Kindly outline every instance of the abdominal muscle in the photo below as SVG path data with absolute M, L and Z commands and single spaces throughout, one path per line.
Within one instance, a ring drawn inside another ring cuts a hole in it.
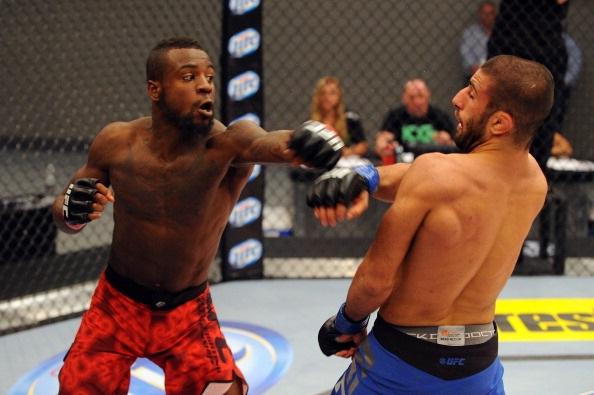
M 209 267 L 215 257 L 222 229 L 218 230 L 214 223 L 206 229 L 201 229 L 195 225 L 169 224 L 165 222 L 153 223 L 145 221 L 135 220 L 132 227 L 126 227 L 126 221 L 120 221 L 115 228 L 109 263 L 117 272 L 139 284 L 149 288 L 160 289 L 172 292 L 177 292 L 189 287 L 198 285 L 207 280 Z

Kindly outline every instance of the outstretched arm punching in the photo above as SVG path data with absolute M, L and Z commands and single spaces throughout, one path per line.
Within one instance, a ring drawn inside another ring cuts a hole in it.
M 340 158 L 344 143 L 335 133 L 328 129 L 321 123 L 313 121 L 306 122 L 293 131 L 286 130 L 267 132 L 251 121 L 240 121 L 228 127 L 226 133 L 227 139 L 236 150 L 237 154 L 233 162 L 235 164 L 262 163 L 290 163 L 294 165 L 299 165 L 303 164 L 310 167 L 320 169 L 332 169 Z

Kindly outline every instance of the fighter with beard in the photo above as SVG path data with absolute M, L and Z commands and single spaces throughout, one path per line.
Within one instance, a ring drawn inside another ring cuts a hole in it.
M 370 167 L 349 171 L 336 169 L 322 175 L 313 185 L 307 200 L 322 224 L 333 226 L 339 221 L 360 215 L 366 209 L 369 192 L 377 199 L 393 202 L 385 214 L 370 248 L 352 280 L 345 302 L 336 314 L 325 322 L 317 337 L 324 354 L 353 358 L 351 365 L 334 387 L 333 394 L 391 394 L 395 393 L 450 394 L 503 394 L 503 369 L 498 357 L 497 329 L 494 322 L 496 299 L 510 276 L 533 221 L 545 201 L 547 184 L 538 164 L 528 149 L 536 132 L 549 113 L 553 100 L 553 76 L 543 65 L 511 56 L 497 56 L 484 63 L 470 80 L 469 85 L 456 94 L 452 101 L 458 122 L 455 142 L 464 153 L 446 155 L 434 152 L 420 156 L 411 165 L 401 164 L 376 168 Z M 370 314 L 378 309 L 378 315 L 368 337 L 366 327 Z
M 74 233 L 80 231 L 86 223 L 100 218 L 107 204 L 114 203 L 114 231 L 107 269 L 102 275 L 59 375 L 60 394 L 127 394 L 130 380 L 130 368 L 137 357 L 146 357 L 158 365 L 165 371 L 165 391 L 171 394 L 246 394 L 247 385 L 220 330 L 207 283 L 208 268 L 215 257 L 221 236 L 231 212 L 256 163 L 288 163 L 326 169 L 331 169 L 341 156 L 342 141 L 320 123 L 307 122 L 294 131 L 267 132 L 252 122 L 241 121 L 227 127 L 213 118 L 215 91 L 215 69 L 208 55 L 195 40 L 187 38 L 173 38 L 161 42 L 150 52 L 146 66 L 148 95 L 152 103 L 151 116 L 130 121 L 109 124 L 96 137 L 90 147 L 86 164 L 76 171 L 64 193 L 56 198 L 53 209 L 56 224 L 63 232 Z

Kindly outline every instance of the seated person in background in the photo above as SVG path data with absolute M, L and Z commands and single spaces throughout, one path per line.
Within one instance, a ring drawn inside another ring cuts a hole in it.
M 571 144 L 567 138 L 563 136 L 560 132 L 554 132 L 553 145 L 551 151 L 551 155 L 555 157 L 571 157 L 573 153 L 573 149 Z
M 343 157 L 350 156 L 367 156 L 368 145 L 359 115 L 351 111 L 347 111 L 343 99 L 343 93 L 339 79 L 330 76 L 326 76 L 318 80 L 314 91 L 311 104 L 310 119 L 324 123 L 327 127 L 335 132 L 343 141 L 345 145 L 342 152 Z
M 403 86 L 402 105 L 388 112 L 383 122 L 381 130 L 376 137 L 375 151 L 382 159 L 384 163 L 388 163 L 386 157 L 393 156 L 396 145 L 402 145 L 405 151 L 410 151 L 411 146 L 422 144 L 453 145 L 454 126 L 449 116 L 442 111 L 430 105 L 431 93 L 425 82 L 421 79 L 408 80 Z
M 465 82 L 474 74 L 480 65 L 486 61 L 487 55 L 487 43 L 491 34 L 497 13 L 496 6 L 493 1 L 484 1 L 480 3 L 477 14 L 478 16 L 478 22 L 472 24 L 463 31 L 459 49 L 462 60 L 462 64 L 464 72 Z

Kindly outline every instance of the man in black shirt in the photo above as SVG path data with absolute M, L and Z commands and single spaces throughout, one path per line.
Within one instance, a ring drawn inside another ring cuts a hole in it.
M 391 161 L 390 156 L 393 156 L 394 150 L 398 145 L 402 145 L 405 151 L 410 151 L 415 147 L 421 145 L 440 145 L 449 146 L 453 145 L 454 126 L 450 118 L 442 111 L 430 105 L 431 92 L 424 81 L 420 79 L 408 80 L 403 86 L 402 105 L 388 112 L 383 122 L 382 127 L 376 138 L 375 152 L 382 158 L 383 162 L 387 164 Z

